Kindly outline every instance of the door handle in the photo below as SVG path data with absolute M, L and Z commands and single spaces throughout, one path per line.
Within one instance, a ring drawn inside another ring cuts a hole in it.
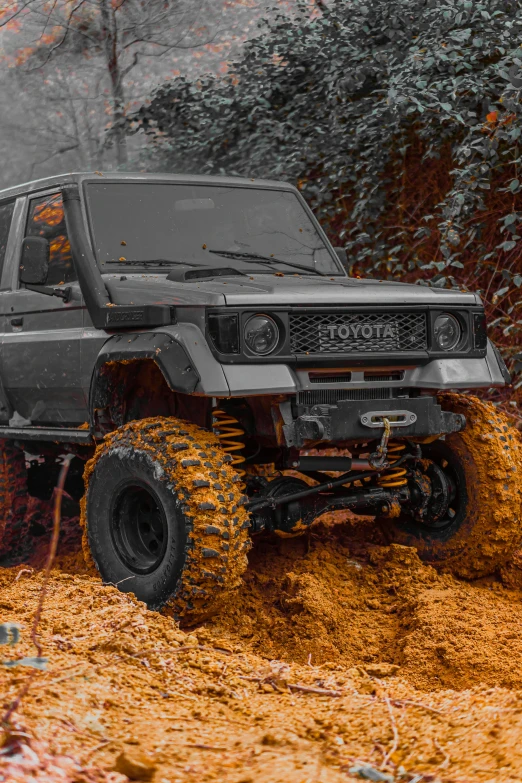
M 10 322 L 12 326 L 19 327 L 23 326 L 23 317 L 15 317 L 10 320 Z

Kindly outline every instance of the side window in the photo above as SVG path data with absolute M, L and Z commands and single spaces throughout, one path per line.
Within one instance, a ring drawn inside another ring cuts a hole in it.
M 59 193 L 32 200 L 30 204 L 26 236 L 39 236 L 48 239 L 50 244 L 50 257 L 49 270 L 46 284 L 52 286 L 71 282 L 77 279 L 73 264 L 70 245 L 66 231 L 62 197 Z
M 10 229 L 14 209 L 15 201 L 0 205 L 0 277 L 2 272 Z

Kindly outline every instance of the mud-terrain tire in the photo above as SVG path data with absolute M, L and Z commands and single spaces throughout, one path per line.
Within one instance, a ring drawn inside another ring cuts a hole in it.
M 239 475 L 229 464 L 230 460 L 214 434 L 192 424 L 172 418 L 150 418 L 131 422 L 107 436 L 87 465 L 84 476 L 86 491 L 81 503 L 81 522 L 84 529 L 84 551 L 88 559 L 90 555 L 105 582 L 113 583 L 125 592 L 132 592 L 152 609 L 165 607 L 178 617 L 190 615 L 196 617 L 210 615 L 220 596 L 239 585 L 241 576 L 247 565 L 246 553 L 250 547 L 248 516 L 243 506 L 246 501 Z
M 522 447 L 518 431 L 511 426 L 506 416 L 496 410 L 494 406 L 475 397 L 447 392 L 439 395 L 438 402 L 444 409 L 465 415 L 467 422 L 464 430 L 422 448 L 424 456 L 452 473 L 457 492 L 453 510 L 454 518 L 447 517 L 439 527 L 424 526 L 410 517 L 378 520 L 386 539 L 390 542 L 416 547 L 420 558 L 426 562 L 465 578 L 474 578 L 492 573 L 508 560 L 522 539 Z
M 27 531 L 25 523 L 28 498 L 27 493 L 27 474 L 24 451 L 9 441 L 0 441 L 0 551 L 1 555 L 7 554 L 11 555 L 24 547 L 24 535 Z

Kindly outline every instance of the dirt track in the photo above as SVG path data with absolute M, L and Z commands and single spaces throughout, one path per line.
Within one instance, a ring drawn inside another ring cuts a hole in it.
M 370 523 L 364 528 L 347 525 L 321 526 L 308 538 L 258 541 L 252 551 L 244 586 L 226 604 L 217 621 L 181 632 L 168 617 L 159 616 L 112 587 L 103 587 L 82 563 L 76 534 L 70 529 L 52 578 L 42 626 L 44 653 L 49 659 L 48 671 L 38 672 L 15 720 L 34 737 L 32 768 L 40 770 L 38 780 L 126 781 L 113 767 L 132 773 L 129 762 L 140 762 L 132 774 L 153 775 L 156 783 L 215 780 L 236 783 L 295 783 L 356 780 L 379 771 L 398 780 L 449 781 L 519 781 L 522 758 L 522 595 L 515 589 L 522 572 L 514 563 L 500 581 L 462 582 L 422 565 L 411 548 L 382 546 Z M 42 578 L 43 538 L 41 548 L 30 557 L 29 570 L 20 573 L 22 565 L 0 570 L 1 620 L 21 623 L 23 640 L 16 648 L 3 647 L 4 659 L 34 654 L 28 631 Z M 0 669 L 4 705 L 19 691 L 31 669 Z M 11 771 L 6 780 L 35 780 Z M 62 779 L 55 769 L 67 769 Z

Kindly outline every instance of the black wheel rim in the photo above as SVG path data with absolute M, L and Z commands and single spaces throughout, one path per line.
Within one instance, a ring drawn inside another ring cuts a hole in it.
M 112 504 L 110 516 L 110 523 L 112 540 L 118 556 L 124 565 L 135 574 L 149 574 L 157 569 L 165 556 L 168 539 L 168 528 L 167 519 L 162 505 L 157 495 L 149 486 L 133 480 L 119 487 Z

